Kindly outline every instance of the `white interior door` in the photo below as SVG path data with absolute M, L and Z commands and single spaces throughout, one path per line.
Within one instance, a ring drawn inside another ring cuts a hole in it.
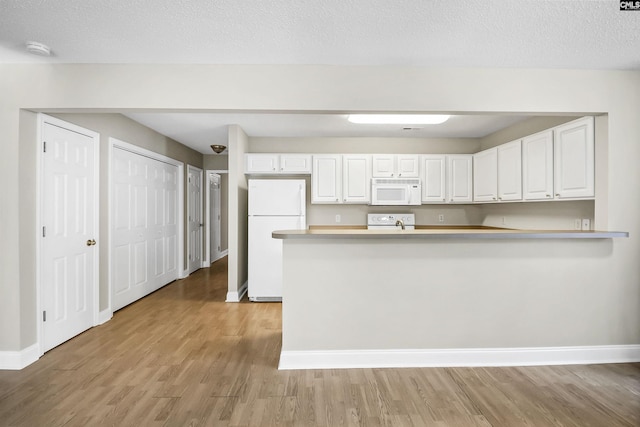
M 210 200 L 210 255 L 211 253 L 210 260 L 212 262 L 222 257 L 221 244 L 221 214 L 220 175 L 216 174 L 210 174 L 209 178 Z
M 84 132 L 71 124 L 67 130 L 65 122 L 45 118 L 42 123 L 41 132 L 43 144 L 42 181 L 42 222 L 41 271 L 42 345 L 42 352 L 47 351 L 88 329 L 94 325 L 97 318 L 98 255 L 97 248 L 97 207 L 98 151 L 99 135 L 89 131 Z
M 203 224 L 202 201 L 202 189 L 203 173 L 201 169 L 189 165 L 188 168 L 188 270 L 189 274 L 202 267 L 203 261 Z
M 112 307 L 115 311 L 145 296 L 176 279 L 179 271 L 178 260 L 179 253 L 178 230 L 178 186 L 179 178 L 178 167 L 119 147 L 113 147 L 113 165 L 111 173 L 112 188 L 111 217 L 112 249 Z

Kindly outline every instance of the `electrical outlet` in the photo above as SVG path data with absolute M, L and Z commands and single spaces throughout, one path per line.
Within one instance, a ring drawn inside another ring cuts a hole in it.
M 583 230 L 587 231 L 591 229 L 590 219 L 586 218 L 583 218 L 582 221 L 582 226 L 581 224 L 582 230 Z
M 337 214 L 336 216 L 335 214 L 335 221 L 336 223 L 340 223 L 341 221 L 341 215 Z
M 574 220 L 574 229 L 577 230 L 582 230 L 582 220 L 579 218 Z
M 440 222 L 444 222 L 444 216 L 443 214 L 439 214 L 438 217 L 438 221 Z

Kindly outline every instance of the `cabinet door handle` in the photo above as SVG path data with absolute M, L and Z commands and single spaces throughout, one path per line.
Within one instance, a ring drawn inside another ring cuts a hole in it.
M 550 194 L 546 194 L 546 197 L 549 198 L 552 196 Z
M 560 197 L 560 194 L 558 193 L 555 194 L 556 197 Z

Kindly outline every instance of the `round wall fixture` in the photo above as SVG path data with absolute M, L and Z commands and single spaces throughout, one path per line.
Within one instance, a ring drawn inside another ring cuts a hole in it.
M 26 48 L 29 53 L 41 56 L 49 56 L 51 55 L 51 51 L 50 47 L 44 44 L 38 42 L 32 41 L 30 41 L 26 43 Z

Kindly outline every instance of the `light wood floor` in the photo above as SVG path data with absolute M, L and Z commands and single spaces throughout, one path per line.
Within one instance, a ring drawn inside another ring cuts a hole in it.
M 506 368 L 359 369 L 351 370 L 278 371 L 281 318 L 280 304 L 274 303 L 255 303 L 225 304 L 226 282 L 226 260 L 220 260 L 212 268 L 200 270 L 189 278 L 169 285 L 144 299 L 121 310 L 106 324 L 92 329 L 47 353 L 37 362 L 21 371 L 0 371 L 0 426 L 270 426 L 274 425 L 465 426 L 640 426 L 640 364 Z

